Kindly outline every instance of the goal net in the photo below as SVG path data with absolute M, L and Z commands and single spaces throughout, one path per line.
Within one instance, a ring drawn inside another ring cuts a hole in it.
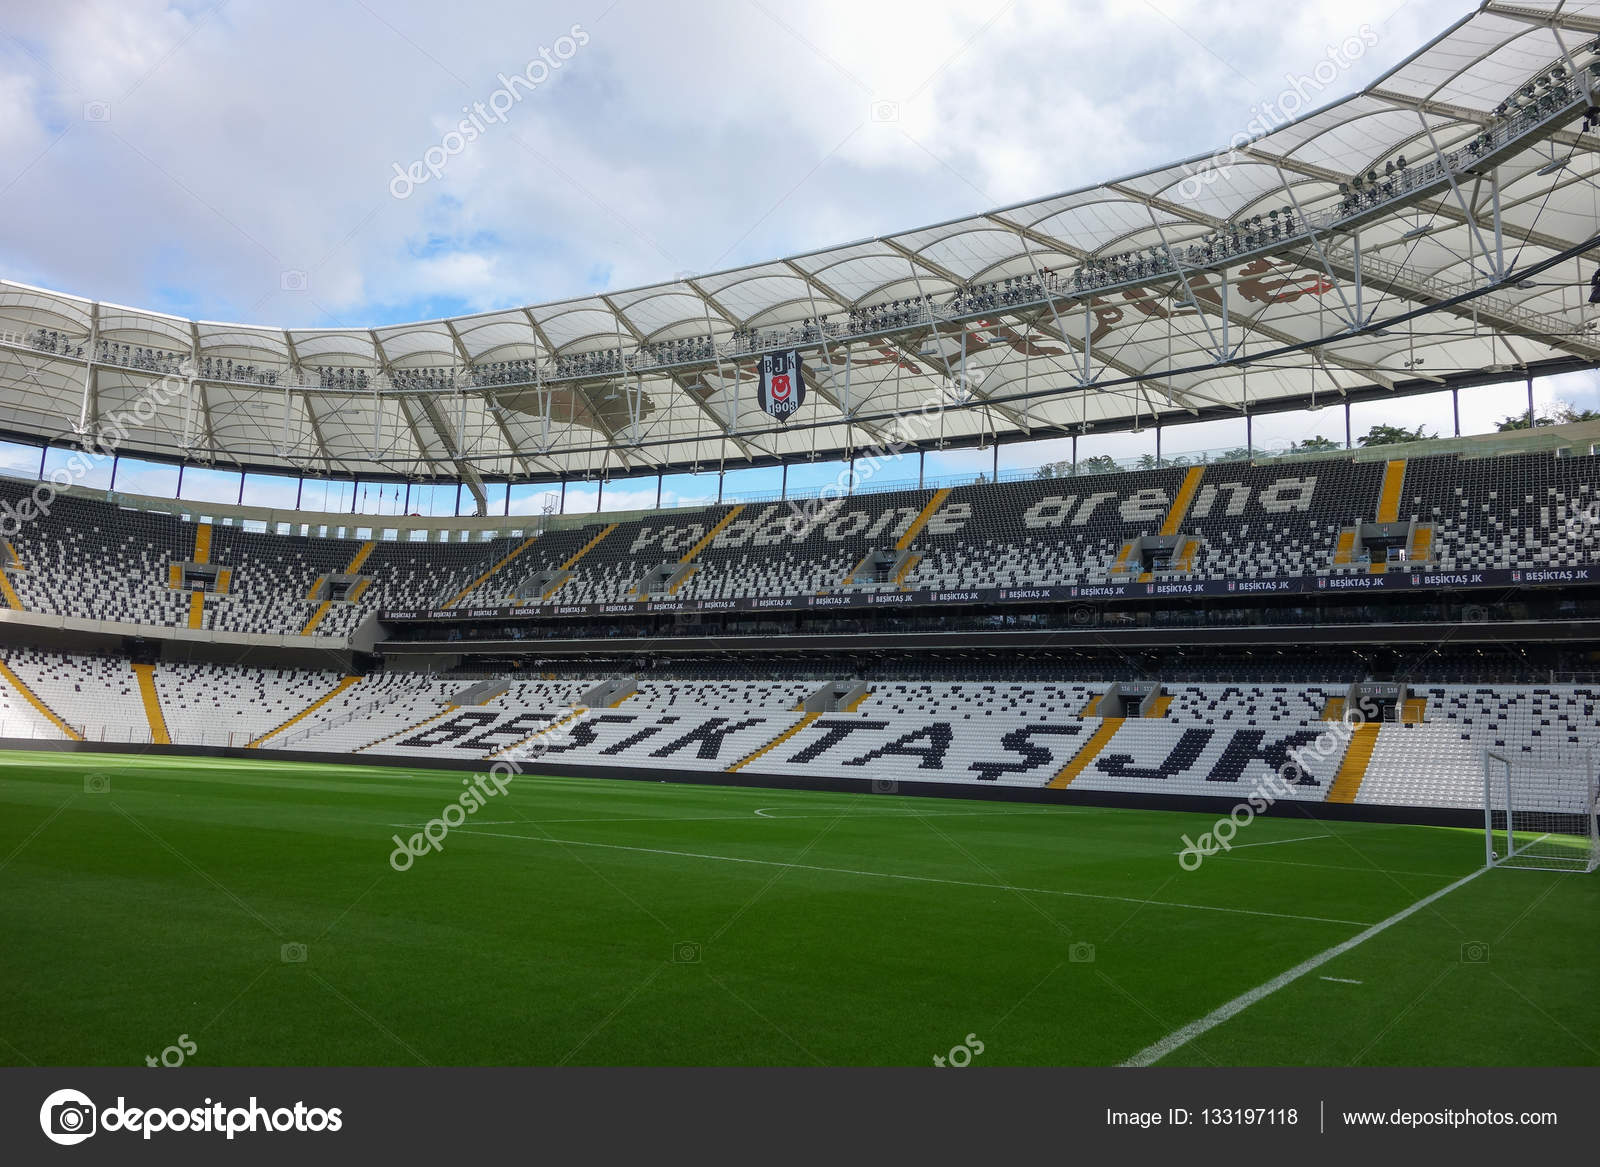
M 1541 870 L 1593 872 L 1600 861 L 1600 791 L 1597 787 L 1595 750 L 1529 754 L 1488 749 L 1483 754 L 1486 863 L 1496 866 Z

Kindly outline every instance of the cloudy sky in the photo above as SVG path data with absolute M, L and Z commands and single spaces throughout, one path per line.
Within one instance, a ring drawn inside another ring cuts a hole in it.
M 1266 101 L 1365 26 L 1375 43 L 1325 94 L 1330 99 L 1362 86 L 1470 10 L 1462 0 L 1318 0 L 1289 6 L 1195 0 L 914 0 L 703 0 L 462 0 L 449 4 L 371 0 L 226 0 L 218 4 L 125 0 L 9 0 L 0 10 L 0 274 L 15 280 L 199 318 L 285 325 L 373 325 L 541 301 L 725 267 L 913 226 L 1103 180 L 1224 145 Z M 543 78 L 455 154 L 438 150 L 453 127 L 532 61 Z M 1540 394 L 1593 397 L 1588 381 Z

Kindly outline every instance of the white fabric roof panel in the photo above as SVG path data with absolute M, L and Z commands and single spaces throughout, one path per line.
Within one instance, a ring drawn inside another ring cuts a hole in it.
M 1521 362 L 1600 362 L 1600 334 L 1585 316 L 1586 267 L 1573 257 L 1527 279 L 1530 266 L 1589 245 L 1600 232 L 1595 136 L 1579 131 L 1582 108 L 1566 106 L 1497 155 L 1502 271 L 1496 267 L 1489 172 L 1459 168 L 1473 223 L 1443 183 L 1394 199 L 1355 227 L 1344 225 L 1339 184 L 1406 154 L 1413 173 L 1433 156 L 1424 124 L 1445 151 L 1463 147 L 1494 123 L 1490 111 L 1563 60 L 1561 45 L 1585 66 L 1600 27 L 1597 3 L 1487 4 L 1368 87 L 1213 160 L 1204 156 L 1094 186 L 904 232 L 670 283 L 450 319 L 361 329 L 201 323 L 0 281 L 0 430 L 35 439 L 70 441 L 80 420 L 131 407 L 168 368 L 167 353 L 247 366 L 235 381 L 200 378 L 187 410 L 182 392 L 123 444 L 131 452 L 261 468 L 399 475 L 570 474 L 839 456 L 894 435 L 894 415 L 935 403 L 931 433 L 948 442 L 1056 435 L 1086 421 L 1105 427 L 1224 411 L 1464 375 Z M 1168 245 L 1187 249 L 1290 204 L 1336 224 L 1231 258 L 1158 268 L 1094 267 L 1087 292 L 1069 285 L 1075 268 Z M 760 330 L 762 347 L 801 346 L 812 390 L 803 409 L 785 424 L 759 410 L 744 329 Z M 939 306 L 940 320 L 884 324 L 871 336 L 843 328 L 850 314 L 928 296 Z M 1061 282 L 1051 304 L 1036 295 L 1008 301 L 962 283 L 1024 278 L 1046 268 Z M 1361 232 L 1364 330 L 1353 334 L 1355 230 Z M 801 324 L 822 315 L 835 331 L 825 346 Z M 595 360 L 610 349 L 628 358 L 628 371 Z M 540 372 L 507 374 L 503 362 L 535 362 Z M 965 335 L 968 383 L 955 384 Z M 719 346 L 713 355 L 695 347 L 709 331 Z

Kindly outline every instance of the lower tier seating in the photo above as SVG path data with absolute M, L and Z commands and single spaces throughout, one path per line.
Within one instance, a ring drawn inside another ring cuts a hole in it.
M 973 679 L 916 679 L 912 661 L 876 670 L 888 676 L 845 682 L 829 712 L 805 712 L 820 680 L 777 676 L 730 679 L 707 666 L 698 675 L 619 682 L 597 669 L 501 678 L 386 673 L 351 679 L 331 672 L 208 664 L 157 664 L 150 671 L 155 708 L 133 667 L 122 657 L 0 651 L 0 737 L 150 741 L 155 718 L 176 745 L 245 745 L 339 756 L 369 755 L 488 764 L 512 756 L 632 770 L 676 770 L 857 778 L 879 784 L 931 782 L 1170 794 L 1468 808 L 1481 807 L 1483 750 L 1497 750 L 1531 771 L 1551 770 L 1551 806 L 1569 797 L 1573 784 L 1558 777 L 1582 770 L 1600 751 L 1600 685 L 1441 685 L 1413 687 L 1420 723 L 1385 722 L 1359 731 L 1323 715 L 1337 712 L 1346 689 L 1333 684 L 1201 683 L 1167 685 L 1142 716 L 1103 716 L 1106 681 Z

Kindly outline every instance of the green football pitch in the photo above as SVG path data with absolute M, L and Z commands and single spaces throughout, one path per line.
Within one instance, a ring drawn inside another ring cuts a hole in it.
M 930 1065 L 935 1056 L 978 1065 L 1119 1064 L 1139 1056 L 1165 1064 L 1600 1064 L 1600 876 L 1491 870 L 1415 907 L 1483 866 L 1481 831 L 1261 818 L 1192 873 L 1178 863 L 1182 835 L 1200 836 L 1214 815 L 531 776 L 517 777 L 419 857 L 390 855 L 463 792 L 463 773 L 381 767 L 14 751 L 0 755 L 0 1064 L 143 1065 L 147 1056 L 207 1065 L 569 1064 Z

